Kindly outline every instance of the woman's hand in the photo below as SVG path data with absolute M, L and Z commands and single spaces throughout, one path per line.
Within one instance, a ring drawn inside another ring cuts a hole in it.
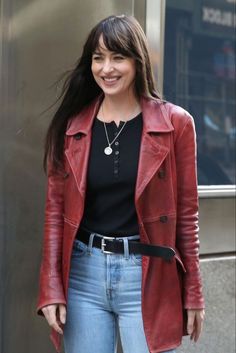
M 188 316 L 187 329 L 188 334 L 191 335 L 190 338 L 190 339 L 195 341 L 196 343 L 198 339 L 202 330 L 203 323 L 205 315 L 205 313 L 204 309 L 187 309 Z
M 48 305 L 42 308 L 42 311 L 49 325 L 50 326 L 61 335 L 63 334 L 63 331 L 61 327 L 66 321 L 66 306 L 63 304 L 51 304 L 53 305 Z

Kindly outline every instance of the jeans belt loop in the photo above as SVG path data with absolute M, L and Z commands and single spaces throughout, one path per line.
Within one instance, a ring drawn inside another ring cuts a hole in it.
M 129 258 L 129 249 L 128 240 L 126 237 L 123 239 L 124 247 L 124 256 L 127 261 Z
M 96 233 L 91 233 L 89 237 L 88 249 L 87 250 L 88 254 L 91 255 L 92 253 L 92 249 L 93 241 L 95 234 Z

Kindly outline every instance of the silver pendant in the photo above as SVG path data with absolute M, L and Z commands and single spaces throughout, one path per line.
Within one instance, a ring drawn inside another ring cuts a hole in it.
M 107 155 L 110 155 L 112 152 L 113 151 L 111 147 L 109 146 L 104 149 L 104 153 Z

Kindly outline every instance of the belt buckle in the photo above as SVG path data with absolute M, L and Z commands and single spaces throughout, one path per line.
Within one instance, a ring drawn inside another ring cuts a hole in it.
M 116 238 L 114 237 L 103 236 L 101 240 L 101 249 L 103 253 L 110 254 L 114 254 L 114 252 L 107 251 L 104 249 L 107 244 L 105 244 L 105 239 L 115 240 L 114 239 Z

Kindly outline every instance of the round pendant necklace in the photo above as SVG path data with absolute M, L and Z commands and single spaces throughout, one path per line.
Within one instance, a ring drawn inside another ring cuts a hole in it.
M 105 147 L 104 152 L 107 156 L 108 155 L 112 154 L 113 150 L 111 147 L 112 143 L 113 144 L 120 134 L 127 122 L 128 121 L 126 121 L 119 131 L 115 138 L 110 142 L 108 136 L 107 130 L 105 122 L 102 123 L 104 123 L 104 127 L 105 131 L 108 144 L 108 145 L 109 146 Z
M 109 146 L 104 149 L 104 153 L 107 155 L 110 155 L 113 151 L 111 147 Z
M 126 120 L 116 136 L 115 137 L 111 142 L 109 141 L 106 125 L 104 121 L 103 121 L 106 137 L 108 145 L 104 149 L 104 153 L 107 155 L 111 155 L 113 151 L 113 148 L 112 150 L 111 146 L 115 141 L 118 137 L 124 128 L 128 120 L 127 121 Z M 103 106 L 102 104 L 102 112 L 104 118 Z

